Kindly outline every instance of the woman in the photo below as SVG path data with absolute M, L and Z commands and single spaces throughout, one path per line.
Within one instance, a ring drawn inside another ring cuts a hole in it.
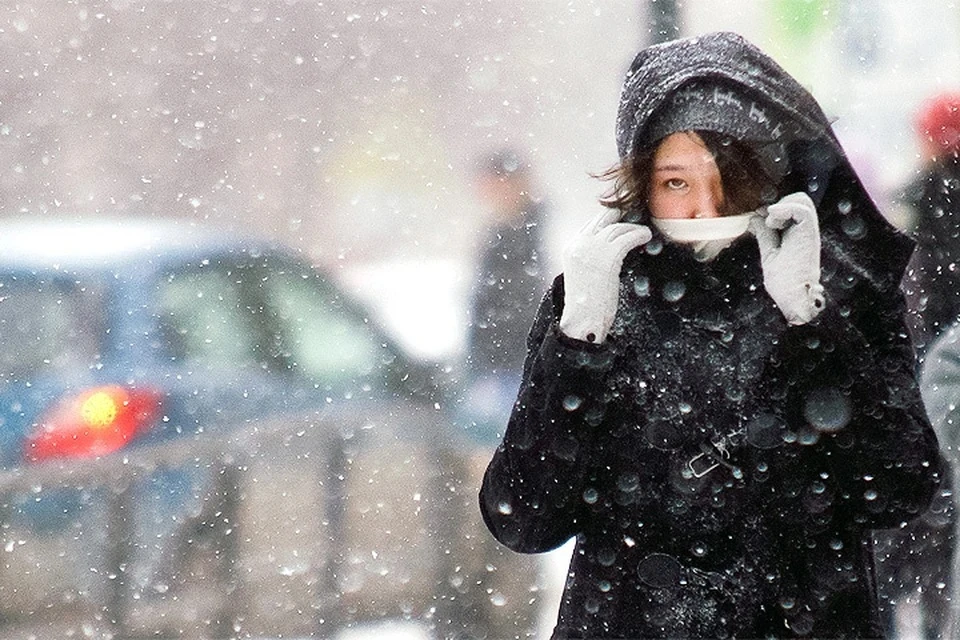
M 938 483 L 937 443 L 920 402 L 898 284 L 912 244 L 886 224 L 856 178 L 816 101 L 772 60 L 735 34 L 721 33 L 651 47 L 637 54 L 624 84 L 616 129 L 621 163 L 612 173 L 611 210 L 588 223 L 567 249 L 563 272 L 544 299 L 529 335 L 523 382 L 504 438 L 487 469 L 479 501 L 487 526 L 503 544 L 523 553 L 545 552 L 577 538 L 554 638 L 758 637 L 879 637 L 867 529 L 898 526 L 926 507 Z

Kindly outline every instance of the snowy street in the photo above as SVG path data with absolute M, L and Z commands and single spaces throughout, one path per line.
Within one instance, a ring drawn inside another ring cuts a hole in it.
M 239 0 L 191 2 L 17 0 L 0 9 L 0 640 L 183 638 L 187 640 L 549 640 L 567 581 L 570 586 L 559 629 L 587 635 L 764 635 L 894 627 L 897 640 L 943 640 L 960 635 L 958 513 L 950 483 L 960 462 L 960 104 L 960 0 Z M 574 536 L 582 542 L 568 582 Z

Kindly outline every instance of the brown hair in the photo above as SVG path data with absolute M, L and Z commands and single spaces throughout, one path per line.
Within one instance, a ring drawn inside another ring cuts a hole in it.
M 746 212 L 776 201 L 778 194 L 777 184 L 770 176 L 749 144 L 712 131 L 696 130 L 716 162 L 724 185 L 725 209 L 729 212 Z M 621 210 L 626 221 L 638 222 L 648 219 L 647 200 L 654 157 L 659 141 L 637 150 L 636 154 L 593 177 L 613 183 L 600 201 L 602 205 Z

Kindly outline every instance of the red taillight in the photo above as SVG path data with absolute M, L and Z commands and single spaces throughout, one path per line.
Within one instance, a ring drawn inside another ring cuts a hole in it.
M 140 389 L 129 389 L 118 386 L 104 386 L 88 390 L 76 396 L 66 398 L 53 407 L 37 424 L 35 430 L 24 443 L 24 455 L 28 460 L 37 461 L 59 457 L 95 457 L 120 449 L 136 435 L 149 426 L 159 413 L 161 395 L 154 390 Z

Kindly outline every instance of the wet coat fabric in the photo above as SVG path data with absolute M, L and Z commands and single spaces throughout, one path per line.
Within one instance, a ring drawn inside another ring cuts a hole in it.
M 489 464 L 480 494 L 480 508 L 489 529 L 507 547 L 523 553 L 544 552 L 577 538 L 555 638 L 644 638 L 879 637 L 868 528 L 896 526 L 925 508 L 937 486 L 937 443 L 920 401 L 898 285 L 911 244 L 886 225 L 854 176 L 816 103 L 781 95 L 783 109 L 805 108 L 805 125 L 821 131 L 803 141 L 808 154 L 793 157 L 789 179 L 810 186 L 821 216 L 823 281 L 827 308 L 810 324 L 790 327 L 765 291 L 756 240 L 745 236 L 708 263 L 697 262 L 690 250 L 655 239 L 627 256 L 621 272 L 619 311 L 606 342 L 594 345 L 566 338 L 557 328 L 564 300 L 562 275 L 544 299 L 528 338 L 523 382 L 504 438 Z M 749 88 L 773 72 L 763 55 L 732 34 L 716 34 L 707 49 L 723 49 L 724 67 L 710 70 Z M 693 47 L 682 60 L 668 55 L 676 69 L 666 77 L 682 76 L 701 49 Z M 871 254 L 875 247 L 888 251 L 882 261 Z M 639 55 L 640 73 L 650 50 Z

